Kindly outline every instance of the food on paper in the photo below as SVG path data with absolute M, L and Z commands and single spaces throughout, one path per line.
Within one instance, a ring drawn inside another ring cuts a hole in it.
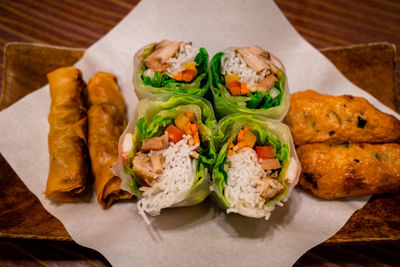
M 140 198 L 137 204 L 139 212 L 149 224 L 146 214 L 153 216 L 159 215 L 162 209 L 170 207 L 188 206 L 198 204 L 208 196 L 211 182 L 208 170 L 216 157 L 210 152 L 211 132 L 215 123 L 215 119 L 211 104 L 206 100 L 199 97 L 184 95 L 169 95 L 161 94 L 139 102 L 135 116 L 129 123 L 120 140 L 120 170 L 121 176 L 130 181 L 130 188 L 134 194 Z
M 280 119 L 286 114 L 288 107 L 289 92 L 287 84 L 286 76 L 283 65 L 280 60 L 259 46 L 252 46 L 243 48 L 229 48 L 216 54 L 212 59 L 210 65 L 210 72 L 212 77 L 211 86 L 217 117 L 221 118 L 229 114 L 236 113 L 246 113 L 254 115 L 261 115 L 269 118 Z
M 298 146 L 297 153 L 302 166 L 302 173 L 300 179 L 300 184 L 305 188 L 317 196 L 326 199 L 335 199 L 347 197 L 355 197 L 373 194 L 378 194 L 390 192 L 399 192 L 400 188 L 400 145 L 395 143 L 377 144 L 366 144 L 362 143 L 358 144 L 344 143 L 340 144 L 309 144 Z
M 236 114 L 227 116 L 220 121 L 213 133 L 212 149 L 216 151 L 217 157 L 212 172 L 213 183 L 212 190 L 212 195 L 218 202 L 222 208 L 226 209 L 228 213 L 237 213 L 250 217 L 268 219 L 276 205 L 281 205 L 288 200 L 295 185 L 297 184 L 301 168 L 296 155 L 289 128 L 284 124 L 261 117 Z
M 203 96 L 208 92 L 210 80 L 208 72 L 208 62 L 209 58 L 208 53 L 204 48 L 198 48 L 189 43 L 175 41 L 163 40 L 161 42 L 148 45 L 137 52 L 134 58 L 134 68 L 133 81 L 138 98 L 142 99 L 154 94 L 167 93 L 190 94 L 194 95 Z
M 112 165 L 118 161 L 118 144 L 119 138 L 126 126 L 125 103 L 123 97 L 118 88 L 115 76 L 110 73 L 98 72 L 95 76 L 91 78 L 87 86 L 89 107 L 88 114 L 88 122 L 89 126 L 88 137 L 88 145 L 94 182 L 94 186 L 97 197 L 97 201 L 105 208 L 109 208 L 112 203 L 117 200 L 130 198 L 131 194 L 121 189 L 121 178 L 113 174 L 111 170 Z
M 395 142 L 400 140 L 400 121 L 393 116 L 382 112 L 369 103 L 366 99 L 349 95 L 337 96 L 323 95 L 311 90 L 299 92 L 291 95 L 290 102 L 290 107 L 287 115 L 285 121 L 290 128 L 292 132 L 294 143 L 298 145 L 310 143 L 320 143 L 363 142 L 372 143 Z
M 63 67 L 47 74 L 50 87 L 51 105 L 50 112 L 48 118 L 49 125 L 48 144 L 50 161 L 49 164 L 49 173 L 46 186 L 45 197 L 60 202 L 69 202 L 78 201 L 86 187 L 88 171 L 87 164 L 87 149 L 86 145 L 87 137 L 87 111 L 84 105 L 84 99 L 83 92 L 85 85 L 81 77 L 81 72 L 74 67 Z

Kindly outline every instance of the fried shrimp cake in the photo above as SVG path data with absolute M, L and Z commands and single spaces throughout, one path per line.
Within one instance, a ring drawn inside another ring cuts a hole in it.
M 359 97 L 355 97 L 348 95 L 336 96 L 323 95 L 310 90 L 299 92 L 291 95 L 290 100 L 290 107 L 285 120 L 293 135 L 293 140 L 296 145 L 325 142 L 329 143 L 352 142 L 359 143 L 366 142 L 371 143 L 398 142 L 400 139 L 400 121 L 393 116 L 380 111 L 371 104 L 366 99 Z
M 297 152 L 302 168 L 300 183 L 302 187 L 309 190 L 314 194 L 319 197 L 327 199 L 334 199 L 348 197 L 357 197 L 371 194 L 390 193 L 400 192 L 400 145 L 392 143 L 380 144 L 354 144 L 344 143 L 339 145 L 327 144 L 308 144 L 299 146 Z

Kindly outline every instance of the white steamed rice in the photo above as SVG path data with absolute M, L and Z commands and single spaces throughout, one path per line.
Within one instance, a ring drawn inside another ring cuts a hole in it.
M 159 155 L 165 158 L 165 162 L 163 164 L 163 172 L 157 176 L 157 180 L 153 183 L 151 187 L 140 187 L 140 189 L 143 193 L 142 197 L 137 203 L 137 207 L 140 215 L 145 219 L 146 223 L 150 224 L 150 222 L 146 216 L 145 212 L 153 216 L 160 214 L 161 209 L 170 207 L 184 200 L 188 195 L 193 185 L 196 174 L 196 159 L 198 156 L 196 149 L 199 145 L 198 143 L 192 146 L 188 146 L 188 140 L 193 137 L 184 135 L 184 138 L 175 144 L 171 142 L 169 147 L 166 149 L 158 151 L 151 151 L 149 155 L 154 154 Z

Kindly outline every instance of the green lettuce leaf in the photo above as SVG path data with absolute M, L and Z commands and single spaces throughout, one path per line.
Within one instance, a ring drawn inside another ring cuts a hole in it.
M 134 83 L 139 100 L 154 94 L 166 93 L 185 94 L 190 94 L 204 97 L 208 92 L 210 81 L 210 76 L 208 70 L 208 63 L 209 57 L 208 53 L 204 48 L 200 48 L 199 51 L 194 60 L 197 64 L 198 73 L 194 80 L 188 83 L 183 81 L 178 81 L 172 78 L 165 73 L 155 72 L 153 79 L 145 74 L 146 67 L 142 62 L 141 67 L 141 69 L 136 71 Z M 153 51 L 145 49 L 142 56 L 142 61 Z
M 260 92 L 250 93 L 245 96 L 233 96 L 224 85 L 224 73 L 222 73 L 221 63 L 221 59 L 224 53 L 219 51 L 212 59 L 210 64 L 211 84 L 211 91 L 213 95 L 214 105 L 217 118 L 221 118 L 227 115 L 237 113 L 244 113 L 254 115 L 259 115 L 274 119 L 282 119 L 288 110 L 289 93 L 287 86 L 285 73 L 280 69 L 278 73 L 279 81 L 275 82 L 273 86 L 278 89 L 280 93 L 278 97 L 272 98 L 269 92 Z
M 254 116 L 246 114 L 233 114 L 222 119 L 216 126 L 213 132 L 213 136 L 211 148 L 217 156 L 212 171 L 213 186 L 212 196 L 222 208 L 227 209 L 230 205 L 224 195 L 224 189 L 227 184 L 227 174 L 228 162 L 226 162 L 230 142 L 236 139 L 238 133 L 244 126 L 248 126 L 251 131 L 256 135 L 257 139 L 256 145 L 261 146 L 273 146 L 276 158 L 278 158 L 282 167 L 280 171 L 278 180 L 285 189 L 274 198 L 268 201 L 266 205 L 279 200 L 284 197 L 288 190 L 288 186 L 285 181 L 287 169 L 290 161 L 291 137 L 290 131 L 287 126 L 281 123 L 264 118 L 260 116 Z
M 196 167 L 196 177 L 191 190 L 188 196 L 182 203 L 178 203 L 177 206 L 185 206 L 197 204 L 202 201 L 208 196 L 211 183 L 211 179 L 209 171 L 214 163 L 216 156 L 215 151 L 210 149 L 211 142 L 212 130 L 216 122 L 211 103 L 206 100 L 199 97 L 186 95 L 159 94 L 139 102 L 137 109 L 137 120 L 133 135 L 133 147 L 126 160 L 127 164 L 124 167 L 125 173 L 131 175 L 132 179 L 130 186 L 136 196 L 143 194 L 139 189 L 135 176 L 131 168 L 131 163 L 134 156 L 140 149 L 143 138 L 144 139 L 161 136 L 167 128 L 180 113 L 193 112 L 198 123 L 200 137 L 201 141 Z

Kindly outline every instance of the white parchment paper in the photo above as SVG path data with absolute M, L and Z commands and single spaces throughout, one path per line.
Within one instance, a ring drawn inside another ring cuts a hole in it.
M 49 212 L 59 218 L 75 241 L 82 245 L 98 250 L 115 266 L 266 266 L 290 266 L 307 250 L 329 238 L 344 224 L 353 212 L 363 206 L 367 198 L 339 201 L 327 201 L 319 200 L 297 189 L 285 206 L 274 211 L 269 221 L 247 218 L 237 215 L 226 215 L 213 207 L 210 201 L 194 207 L 167 210 L 153 220 L 154 229 L 148 228 L 137 212 L 135 201 L 114 204 L 109 210 L 104 210 L 97 204 L 94 196 L 90 193 L 84 203 L 56 205 L 43 197 L 48 171 L 48 159 L 47 142 L 48 126 L 47 117 L 50 105 L 49 88 L 45 86 L 0 113 L 0 150 L 18 175 Z M 311 88 L 323 93 L 335 95 L 350 94 L 364 97 L 383 111 L 400 117 L 374 98 L 345 79 L 326 58 L 303 39 L 294 29 L 272 1 L 214 0 L 172 1 L 143 0 L 124 20 L 103 38 L 88 49 L 82 60 L 77 65 L 83 72 L 86 82 L 98 71 L 103 71 L 115 73 L 131 114 L 137 102 L 131 82 L 133 57 L 136 50 L 151 42 L 165 39 L 191 41 L 197 46 L 204 46 L 211 55 L 227 47 L 257 44 L 269 50 L 280 58 L 286 66 L 290 90 L 294 92 Z

